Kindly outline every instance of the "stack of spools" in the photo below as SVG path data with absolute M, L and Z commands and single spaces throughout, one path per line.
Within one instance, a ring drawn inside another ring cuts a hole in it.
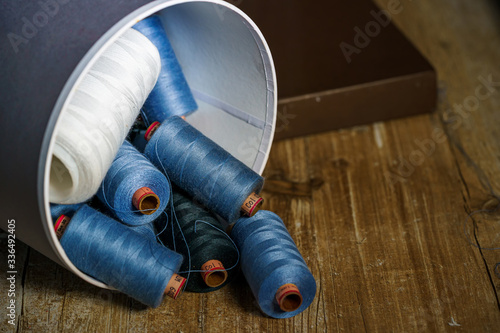
M 138 23 L 106 49 L 77 86 L 73 96 L 61 114 L 51 166 L 50 192 L 51 210 L 56 232 L 67 255 L 74 265 L 87 274 L 152 307 L 159 306 L 165 294 L 175 299 L 181 291 L 206 292 L 217 290 L 229 282 L 241 268 L 263 312 L 274 318 L 291 317 L 305 310 L 314 299 L 316 282 L 281 220 L 275 213 L 258 210 L 263 201 L 259 195 L 264 183 L 263 178 L 189 124 L 184 117 L 198 108 L 159 18 L 152 16 Z M 231 225 L 230 237 L 225 231 L 224 225 Z

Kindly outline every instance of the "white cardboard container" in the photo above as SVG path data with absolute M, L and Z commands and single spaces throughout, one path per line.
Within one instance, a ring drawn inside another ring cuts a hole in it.
M 81 79 L 106 47 L 137 22 L 153 14 L 159 15 L 182 67 L 187 80 L 195 96 L 199 109 L 187 117 L 187 121 L 258 173 L 262 173 L 268 157 L 275 129 L 277 102 L 276 74 L 270 51 L 257 26 L 239 9 L 223 1 L 213 0 L 192 1 L 188 0 L 163 0 L 144 4 L 120 19 L 104 33 L 97 40 L 77 63 L 60 91 L 45 128 L 41 147 L 34 150 L 40 153 L 36 178 L 38 213 L 28 218 L 23 215 L 17 216 L 13 211 L 24 208 L 13 201 L 4 209 L 0 226 L 7 231 L 7 219 L 16 219 L 16 233 L 18 238 L 92 284 L 105 288 L 109 287 L 78 270 L 67 257 L 54 232 L 49 207 L 49 186 L 51 157 L 55 139 L 55 131 L 59 125 L 60 112 L 72 95 L 73 88 Z M 11 125 L 9 121 L 3 122 L 2 127 Z M 34 112 L 27 107 L 27 113 Z M 3 58 L 10 56 L 1 54 Z

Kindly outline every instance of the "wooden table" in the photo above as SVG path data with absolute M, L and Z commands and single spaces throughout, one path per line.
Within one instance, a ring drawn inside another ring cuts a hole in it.
M 19 276 L 17 287 L 18 317 L 17 328 L 6 324 L 4 315 L 8 286 L 5 279 L 0 280 L 1 332 L 211 332 L 377 331 L 500 331 L 500 270 L 494 267 L 500 260 L 500 250 L 485 249 L 500 246 L 500 212 L 478 210 L 494 210 L 499 206 L 500 184 L 500 67 L 500 9 L 493 1 L 441 0 L 400 1 L 405 9 L 393 17 L 394 22 L 436 67 L 440 82 L 440 104 L 435 114 L 353 128 L 275 143 L 266 170 L 265 207 L 281 215 L 317 280 L 318 288 L 315 300 L 308 310 L 292 319 L 280 320 L 266 318 L 259 311 L 244 279 L 240 278 L 222 290 L 208 294 L 184 293 L 178 301 L 166 300 L 159 309 L 146 309 L 126 296 L 91 286 L 35 251 L 18 243 Z M 1 236 L 0 257 L 6 258 L 6 239 Z M 483 85 L 488 78 L 497 84 Z M 383 8 L 389 1 L 378 0 Z

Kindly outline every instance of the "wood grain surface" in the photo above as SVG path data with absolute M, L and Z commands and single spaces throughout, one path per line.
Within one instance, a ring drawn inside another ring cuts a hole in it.
M 386 332 L 445 331 L 483 332 L 500 330 L 500 275 L 495 273 L 495 266 L 500 260 L 500 250 L 487 250 L 500 246 L 500 175 L 500 6 L 493 1 L 442 0 L 401 0 L 402 11 L 392 17 L 395 23 L 436 68 L 439 78 L 439 108 L 434 114 L 369 125 L 274 143 L 266 171 L 265 208 L 275 211 L 282 217 L 317 280 L 318 289 L 315 300 L 307 310 L 294 318 L 283 320 L 270 319 L 261 314 L 243 276 L 221 290 L 208 294 L 184 293 L 177 301 L 167 300 L 157 309 L 148 309 L 122 294 L 93 287 L 32 249 L 18 242 L 17 317 L 16 326 L 7 325 L 4 314 L 1 319 L 0 332 L 356 332 L 363 331 Z M 6 279 L 0 279 L 0 314 L 6 311 L 8 283 Z M 6 234 L 1 234 L 0 258 L 7 258 Z M 378 0 L 377 4 L 384 9 L 395 0 Z M 333 112 L 343 112 L 340 105 Z

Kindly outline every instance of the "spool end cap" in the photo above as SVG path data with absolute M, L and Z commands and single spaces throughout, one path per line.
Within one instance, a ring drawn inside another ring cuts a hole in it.
M 144 136 L 147 142 L 148 141 L 150 140 L 152 136 L 161 124 L 157 121 L 155 121 L 148 127 Z
M 264 201 L 263 198 L 254 192 L 248 196 L 244 202 L 241 207 L 242 212 L 246 215 L 250 217 L 252 217 L 260 208 Z
M 134 207 L 139 210 L 142 214 L 146 215 L 150 215 L 156 212 L 160 205 L 160 199 L 150 188 L 146 187 L 142 187 L 137 190 L 134 194 L 132 200 Z
M 276 293 L 276 300 L 281 310 L 287 312 L 291 312 L 295 311 L 301 307 L 303 299 L 301 294 L 298 288 L 295 284 L 286 284 L 281 286 Z
M 210 287 L 217 287 L 223 284 L 227 280 L 228 274 L 223 265 L 220 261 L 216 260 L 210 260 L 202 265 L 201 270 L 202 277 L 206 285 Z
M 185 278 L 179 275 L 174 273 L 170 279 L 168 283 L 164 293 L 175 300 L 180 294 L 186 282 Z

